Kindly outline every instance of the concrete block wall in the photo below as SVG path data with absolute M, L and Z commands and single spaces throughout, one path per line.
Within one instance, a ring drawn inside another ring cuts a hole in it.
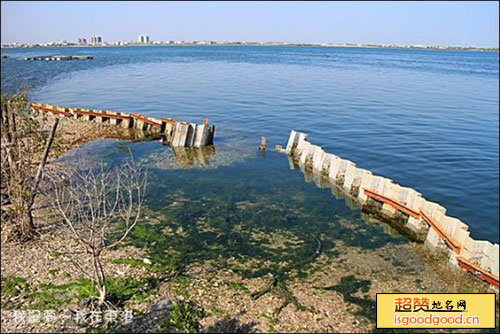
M 342 187 L 331 186 L 332 194 L 338 199 L 346 196 L 341 192 L 352 194 L 361 205 L 365 203 L 368 197 L 363 191 L 366 189 L 388 198 L 413 211 L 417 215 L 409 216 L 405 226 L 418 233 L 426 233 L 425 243 L 429 249 L 441 249 L 447 251 L 450 255 L 450 263 L 456 264 L 460 256 L 478 266 L 483 270 L 489 271 L 498 277 L 499 267 L 499 245 L 486 241 L 480 241 L 472 239 L 467 225 L 457 218 L 446 216 L 446 208 L 437 203 L 427 200 L 417 191 L 411 188 L 398 185 L 391 180 L 381 176 L 373 175 L 370 171 L 356 167 L 355 163 L 341 158 L 333 154 L 324 152 L 321 147 L 311 144 L 307 139 L 309 135 L 292 130 L 286 148 L 286 152 L 291 160 L 298 161 L 303 171 L 309 166 L 313 171 L 315 183 L 321 187 L 326 186 L 320 181 L 321 174 L 327 176 L 332 185 L 342 180 Z M 442 237 L 433 227 L 429 227 L 422 217 L 421 212 L 432 218 L 447 237 L 453 239 L 459 246 L 459 250 L 454 250 L 449 247 Z M 395 204 L 383 203 L 382 209 L 388 213 L 393 213 L 397 210 Z M 311 183 L 310 176 L 305 179 Z

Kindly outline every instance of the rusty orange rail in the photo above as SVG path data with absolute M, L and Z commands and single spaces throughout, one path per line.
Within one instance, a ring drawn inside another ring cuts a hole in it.
M 70 116 L 74 115 L 70 112 L 68 111 L 61 111 L 56 109 L 48 108 L 41 106 L 39 106 L 31 105 L 31 108 L 38 110 L 42 110 L 42 111 L 55 113 L 62 114 L 66 116 Z
M 158 127 L 164 129 L 164 124 L 175 124 L 179 121 L 169 118 L 163 118 L 160 120 L 156 121 L 144 116 L 139 114 L 133 113 L 129 115 L 125 115 L 120 113 L 105 113 L 99 112 L 92 110 L 83 110 L 79 108 L 71 108 L 73 110 L 67 111 L 62 111 L 57 108 L 63 108 L 65 107 L 49 107 L 32 104 L 29 105 L 33 110 L 40 111 L 48 112 L 56 114 L 61 114 L 67 116 L 80 115 L 86 115 L 96 117 L 102 117 L 123 120 L 132 120 L 134 119 L 145 123 L 150 125 L 154 127 Z M 65 108 L 67 110 L 70 108 Z
M 120 115 L 122 114 L 117 114 L 99 113 L 99 112 L 83 110 L 75 108 L 75 109 L 74 113 L 77 114 L 93 116 L 98 117 L 103 117 L 117 119 L 122 119 L 120 120 L 126 119 L 130 119 L 130 116 Z
M 397 201 L 376 193 L 370 190 L 366 189 L 364 189 L 364 193 L 368 196 L 372 198 L 382 202 L 390 205 L 398 210 L 403 212 L 408 215 L 416 219 L 420 219 L 420 213 L 407 207 L 403 204 Z
M 490 272 L 486 270 L 481 268 L 473 263 L 461 257 L 458 257 L 457 260 L 460 267 L 472 273 L 487 282 L 495 286 L 500 286 L 499 279 L 499 277 Z
M 435 222 L 433 218 L 429 216 L 422 211 L 420 211 L 421 214 L 425 222 L 432 227 L 447 244 L 452 248 L 455 253 L 460 253 L 461 247 L 455 239 L 454 239 L 445 232 L 438 223 Z
M 102 117 L 118 119 L 130 119 L 130 116 L 127 116 L 119 114 L 115 114 L 101 113 L 93 111 L 89 111 L 76 108 L 75 107 L 73 112 L 69 111 L 62 111 L 57 109 L 49 108 L 41 106 L 31 105 L 31 109 L 39 110 L 47 112 L 62 114 L 66 116 L 73 116 L 74 114 L 81 115 L 86 115 L 98 117 Z
M 131 114 L 131 117 L 135 118 L 133 119 L 139 120 L 147 124 L 149 124 L 153 126 L 160 127 L 162 126 L 162 123 L 160 122 L 156 122 L 146 117 L 139 114 Z

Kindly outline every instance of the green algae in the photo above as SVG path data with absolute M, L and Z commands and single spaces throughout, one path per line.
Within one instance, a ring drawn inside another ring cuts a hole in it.
M 2 307 L 9 309 L 14 309 L 19 308 L 23 309 L 44 310 L 55 310 L 71 303 L 76 303 L 86 299 L 98 296 L 98 291 L 90 280 L 86 278 L 79 278 L 70 283 L 62 284 L 46 284 L 32 285 L 27 283 L 24 279 L 10 276 L 2 277 Z M 159 284 L 162 280 L 153 278 L 139 279 L 109 277 L 106 279 L 109 301 L 118 306 L 122 306 L 129 301 L 137 301 L 142 302 L 157 292 Z M 21 301 L 14 303 L 5 299 L 16 296 L 22 297 Z

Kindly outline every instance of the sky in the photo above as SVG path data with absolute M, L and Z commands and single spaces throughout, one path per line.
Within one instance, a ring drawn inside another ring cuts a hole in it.
M 35 43 L 67 41 L 75 42 L 77 37 L 88 38 L 92 35 L 101 35 L 104 41 L 137 40 L 139 34 L 148 34 L 152 41 L 176 40 L 253 41 L 273 41 L 315 43 L 359 43 L 416 45 L 499 46 L 499 5 L 498 1 L 472 2 L 255 2 L 81 2 L 35 1 L 31 2 L 1 1 L 1 43 Z

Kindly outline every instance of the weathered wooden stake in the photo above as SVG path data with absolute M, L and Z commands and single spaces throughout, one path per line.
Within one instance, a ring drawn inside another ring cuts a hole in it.
M 261 151 L 266 151 L 266 139 L 265 137 L 261 137 L 261 139 L 259 149 Z

